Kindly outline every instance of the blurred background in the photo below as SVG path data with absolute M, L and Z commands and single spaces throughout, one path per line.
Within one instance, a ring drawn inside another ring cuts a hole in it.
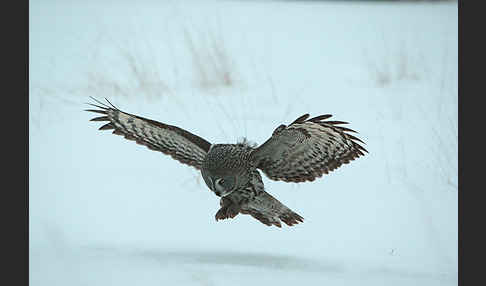
M 29 274 L 30 285 L 241 285 L 297 285 L 457 285 L 457 110 L 458 46 L 457 1 L 74 1 L 30 0 L 29 5 Z M 347 127 L 356 130 L 369 153 L 313 182 L 296 184 L 272 181 L 264 177 L 266 190 L 306 219 L 304 223 L 291 227 L 268 227 L 246 215 L 218 222 L 213 219 L 220 202 L 206 187 L 198 171 L 168 157 L 110 133 L 96 130 L 102 125 L 89 121 L 93 116 L 84 110 L 91 97 L 108 99 L 121 110 L 187 129 L 213 143 L 233 143 L 244 137 L 261 145 L 279 124 L 288 124 L 301 115 L 333 114 L 333 119 L 351 122 Z

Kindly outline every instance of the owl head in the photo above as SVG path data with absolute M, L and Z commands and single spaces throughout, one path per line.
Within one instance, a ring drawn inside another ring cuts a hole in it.
M 206 185 L 218 196 L 223 197 L 244 186 L 249 182 L 249 166 L 242 149 L 229 144 L 216 144 L 211 147 L 202 164 L 201 172 Z

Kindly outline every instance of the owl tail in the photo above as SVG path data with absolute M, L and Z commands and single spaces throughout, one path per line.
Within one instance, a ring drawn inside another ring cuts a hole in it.
M 246 204 L 242 206 L 240 213 L 244 214 L 248 214 L 250 215 L 264 224 L 270 226 L 274 225 L 281 228 L 281 221 L 290 226 L 303 222 L 304 218 L 287 207 L 265 191 L 263 191 Z

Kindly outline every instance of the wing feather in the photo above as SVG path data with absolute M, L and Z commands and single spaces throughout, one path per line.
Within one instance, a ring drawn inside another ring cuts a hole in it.
M 201 170 L 201 165 L 211 145 L 208 141 L 181 128 L 131 114 L 122 111 L 117 108 L 108 101 L 109 106 L 93 98 L 99 105 L 88 103 L 90 105 L 100 109 L 87 109 L 86 111 L 103 114 L 105 116 L 95 117 L 89 121 L 108 121 L 108 123 L 100 127 L 99 130 L 105 130 L 114 129 L 113 134 L 120 135 L 129 140 L 133 140 L 138 144 L 143 145 L 152 150 L 159 151 L 172 157 L 180 162 L 194 167 Z
M 347 133 L 357 131 L 338 125 L 349 124 L 343 121 L 324 121 L 333 115 L 326 114 L 307 119 L 310 114 L 305 114 L 297 119 L 288 126 L 280 125 L 266 142 L 253 151 L 251 158 L 255 165 L 264 172 L 266 176 L 273 180 L 280 180 L 288 182 L 297 182 L 312 181 L 359 157 L 368 151 L 357 142 L 365 143 L 356 137 Z

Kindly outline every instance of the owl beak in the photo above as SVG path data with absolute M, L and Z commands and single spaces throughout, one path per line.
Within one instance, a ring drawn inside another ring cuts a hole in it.
M 213 192 L 215 192 L 215 187 L 214 182 L 212 177 L 209 177 L 209 178 L 211 185 L 210 187 Z
M 214 181 L 212 177 L 210 177 L 211 187 L 212 191 L 219 197 L 221 196 L 221 192 L 217 191 L 215 187 Z

